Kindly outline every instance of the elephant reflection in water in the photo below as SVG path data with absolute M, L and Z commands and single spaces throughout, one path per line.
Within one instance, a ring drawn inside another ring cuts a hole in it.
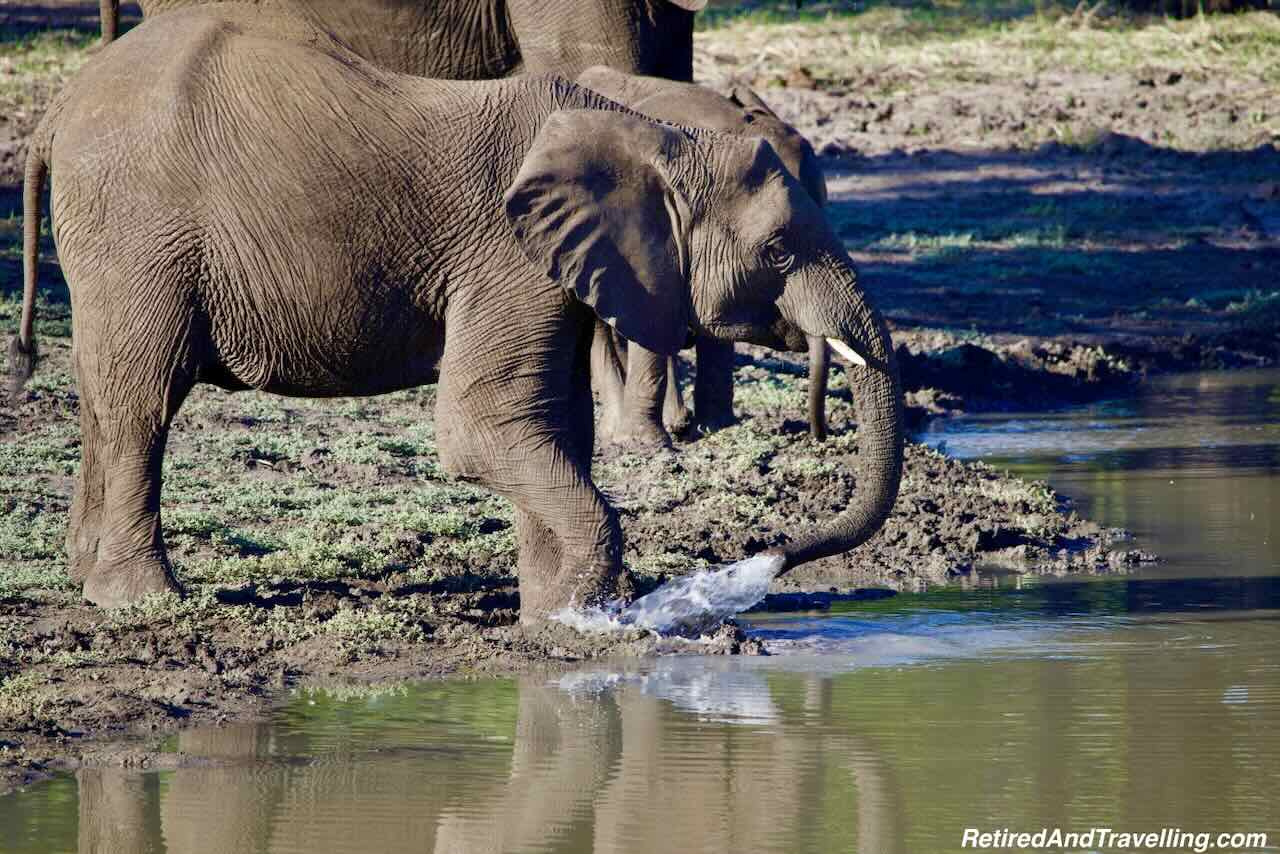
M 803 712 L 772 710 L 774 720 L 693 732 L 691 715 L 675 708 L 643 680 L 587 697 L 531 676 L 520 681 L 514 749 L 459 754 L 443 748 L 382 751 L 368 758 L 328 749 L 302 764 L 266 759 L 269 730 L 260 725 L 183 733 L 179 743 L 183 752 L 226 764 L 181 770 L 148 794 L 141 777 L 121 770 L 82 772 L 80 852 L 127 851 L 209 852 L 213 854 L 274 851 L 485 852 L 520 849 L 608 851 L 658 851 L 677 839 L 682 849 L 752 849 L 771 839 L 780 847 L 893 852 L 903 850 L 898 795 L 888 768 L 860 737 L 830 728 L 831 681 L 819 677 L 787 677 L 803 680 Z M 817 807 L 834 786 L 841 791 L 838 822 L 848 826 L 849 838 L 833 838 Z M 699 715 L 722 716 L 724 712 L 703 703 Z M 762 678 L 753 674 L 757 692 L 768 692 Z M 285 755 L 303 753 L 280 744 Z M 164 843 L 156 845 L 158 823 Z
M 442 818 L 435 850 L 437 854 L 537 848 L 602 852 L 667 850 L 677 840 L 681 850 L 759 850 L 768 839 L 780 850 L 853 850 L 890 853 L 904 850 L 896 794 L 887 766 L 855 735 L 832 731 L 815 738 L 802 721 L 790 721 L 766 700 L 774 719 L 767 720 L 759 698 L 769 698 L 769 688 L 757 673 L 748 680 L 725 680 L 722 672 L 711 677 L 715 690 L 692 694 L 705 702 L 677 702 L 684 710 L 673 709 L 667 697 L 690 696 L 687 683 L 667 692 L 661 680 L 643 680 L 597 696 L 575 696 L 554 685 L 528 681 L 520 685 L 521 735 L 509 778 L 481 803 L 452 808 Z M 830 785 L 853 784 L 858 808 L 846 817 L 856 828 L 856 839 L 810 838 L 826 832 L 811 807 Z M 831 680 L 810 676 L 804 678 L 804 717 L 823 727 L 831 705 Z M 752 713 L 745 726 L 723 725 L 714 735 L 690 733 L 690 711 L 714 719 L 746 709 Z
M 79 807 L 78 851 L 82 854 L 116 854 L 120 852 L 135 852 L 142 854 L 164 851 L 155 841 L 155 778 L 121 768 L 86 768 L 76 771 Z

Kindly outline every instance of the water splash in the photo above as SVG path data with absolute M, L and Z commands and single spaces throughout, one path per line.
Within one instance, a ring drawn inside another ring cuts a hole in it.
M 622 609 L 591 608 L 583 610 L 564 609 L 551 617 L 582 632 L 611 632 L 633 627 L 649 629 L 658 633 L 696 636 L 714 628 L 725 619 L 750 608 L 764 599 L 773 578 L 784 568 L 784 558 L 774 554 L 761 554 L 714 570 L 701 570 L 669 582 Z

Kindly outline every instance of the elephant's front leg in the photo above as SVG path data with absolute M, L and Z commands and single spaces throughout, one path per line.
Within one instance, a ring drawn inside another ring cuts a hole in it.
M 725 428 L 736 423 L 736 417 L 733 410 L 734 390 L 733 386 L 734 352 L 734 343 L 699 336 L 696 341 L 697 369 L 694 386 L 694 417 L 696 425 L 703 430 L 709 432 Z
M 498 359 L 477 372 L 474 358 L 452 356 L 453 340 L 447 343 L 437 404 L 437 421 L 442 461 L 452 473 L 482 482 L 515 504 L 519 552 L 518 567 L 522 622 L 536 624 L 562 608 L 599 606 L 618 596 L 622 561 L 622 534 L 618 518 L 590 478 L 593 432 L 592 405 L 588 365 L 592 332 L 587 327 L 571 349 L 573 354 L 556 354 L 554 346 L 529 354 L 530 342 L 523 342 L 524 352 L 511 351 L 519 367 Z
M 601 412 L 599 433 L 607 441 L 612 441 L 622 428 L 625 403 L 625 372 L 622 362 L 623 355 L 619 353 L 612 328 L 600 320 L 595 326 L 591 355 L 591 383 L 600 403 Z

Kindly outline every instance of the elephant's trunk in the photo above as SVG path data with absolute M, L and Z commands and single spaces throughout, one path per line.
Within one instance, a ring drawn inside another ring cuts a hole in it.
M 830 363 L 830 353 L 826 340 L 818 336 L 808 336 L 809 372 L 808 403 L 808 416 L 811 436 L 818 441 L 823 441 L 827 436 L 827 427 L 825 413 L 825 401 Z
M 852 365 L 848 368 L 858 427 L 858 450 L 855 463 L 856 491 L 853 501 L 830 523 L 791 540 L 778 549 L 786 561 L 782 573 L 810 561 L 848 551 L 865 542 L 879 530 L 891 511 L 897 496 L 901 474 L 904 443 L 903 407 L 897 362 L 886 325 L 874 309 L 859 297 L 856 301 L 854 321 L 846 342 L 866 359 L 866 365 Z

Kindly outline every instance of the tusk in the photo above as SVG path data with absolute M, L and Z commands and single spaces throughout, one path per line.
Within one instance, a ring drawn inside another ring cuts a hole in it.
M 837 339 L 831 338 L 825 338 L 826 341 L 833 351 L 848 361 L 855 365 L 866 367 L 867 363 L 866 359 L 855 351 L 847 344 Z

